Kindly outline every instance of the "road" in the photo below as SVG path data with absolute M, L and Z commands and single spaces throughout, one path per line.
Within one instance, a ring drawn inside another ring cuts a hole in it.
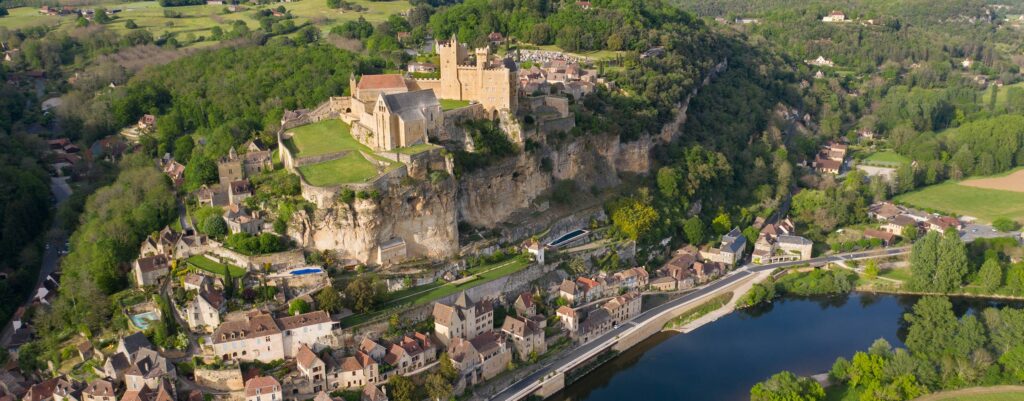
M 26 307 L 31 303 L 36 294 L 36 288 L 39 288 L 45 278 L 50 274 L 57 270 L 68 239 L 66 233 L 59 229 L 59 224 L 55 215 L 51 227 L 54 235 L 47 234 L 47 239 L 41 265 L 36 283 L 25 302 Z M 55 203 L 54 207 L 56 208 L 72 194 L 72 190 L 64 178 L 51 177 L 51 183 L 50 187 Z M 9 344 L 13 331 L 13 326 L 5 321 L 4 328 L 0 332 L 0 343 L 5 347 Z
M 718 295 L 718 291 L 750 276 L 755 273 L 806 264 L 821 265 L 832 262 L 896 256 L 909 253 L 910 247 L 900 247 L 840 254 L 800 261 L 782 262 L 763 265 L 748 264 L 737 269 L 718 280 L 703 286 L 690 293 L 641 313 L 633 319 L 614 328 L 607 333 L 561 355 L 533 374 L 529 375 L 490 397 L 490 400 L 512 401 L 524 399 L 542 386 L 544 378 L 568 371 L 612 346 L 623 336 L 668 313 L 672 313 L 676 308 L 690 303 L 701 302 Z

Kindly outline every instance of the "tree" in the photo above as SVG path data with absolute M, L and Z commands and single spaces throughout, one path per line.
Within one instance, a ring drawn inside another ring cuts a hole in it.
M 1014 231 L 1020 229 L 1020 224 L 1008 218 L 998 218 L 993 221 L 992 224 L 993 227 L 1001 231 L 1006 232 Z
M 695 245 L 699 245 L 704 243 L 704 225 L 702 221 L 699 217 L 695 216 L 686 220 L 683 226 L 683 230 L 686 236 L 688 242 Z
M 867 261 L 864 272 L 866 279 L 872 280 L 876 278 L 880 272 L 877 264 L 877 260 L 871 259 Z
M 390 391 L 389 393 L 395 401 L 414 401 L 415 397 L 416 386 L 408 377 L 400 375 L 396 375 L 389 380 Z
M 936 271 L 935 271 L 933 291 L 948 292 L 956 290 L 962 285 L 964 278 L 967 274 L 969 269 L 966 248 L 957 231 L 953 229 L 949 229 L 945 234 L 939 244 Z
M 653 207 L 641 203 L 637 200 L 630 200 L 626 204 L 619 207 L 612 213 L 612 221 L 616 228 L 630 238 L 636 240 L 644 236 L 652 229 L 653 225 L 658 219 L 658 213 Z
M 187 161 L 191 159 L 192 154 L 194 147 L 194 142 L 190 136 L 186 135 L 180 137 L 174 141 L 174 152 L 173 154 L 176 161 Z
M 992 292 L 1002 286 L 1003 280 L 1003 269 L 998 260 L 994 258 L 988 258 L 982 265 L 978 274 L 978 283 L 986 292 Z
M 679 192 L 678 189 L 678 184 L 679 178 L 677 170 L 671 167 L 663 167 L 658 170 L 656 179 L 660 193 L 667 199 L 675 199 Z
M 222 217 L 218 215 L 213 216 L 209 216 L 196 227 L 204 233 L 214 238 L 225 236 L 228 232 L 228 228 L 226 223 Z
M 756 384 L 751 390 L 751 401 L 818 401 L 824 399 L 825 393 L 821 385 L 812 379 L 804 377 L 798 377 L 792 373 L 787 371 L 783 371 L 772 376 L 767 380 Z
M 903 227 L 902 227 L 900 235 L 906 243 L 913 243 L 918 239 L 919 233 L 918 227 L 915 225 L 908 225 Z
M 134 29 L 138 28 L 137 24 L 133 21 L 135 20 L 129 20 L 125 22 L 125 28 L 128 29 Z
M 929 291 L 933 290 L 932 280 L 935 274 L 937 268 L 939 243 L 940 239 L 937 233 L 930 232 L 914 243 L 911 251 L 910 260 L 911 276 L 910 283 L 910 288 L 919 291 Z
M 722 211 L 715 218 L 712 222 L 711 226 L 713 231 L 717 235 L 722 235 L 729 232 L 732 228 L 732 223 L 729 214 Z
M 10 14 L 9 13 L 7 9 L 3 7 L 0 7 L 0 17 L 6 16 Z
M 431 374 L 427 377 L 425 385 L 428 396 L 436 401 L 442 401 L 450 399 L 452 397 L 453 391 L 452 384 L 439 373 L 436 372 Z
M 361 275 L 349 283 L 346 287 L 345 291 L 348 299 L 353 311 L 360 313 L 371 311 L 376 302 L 378 295 L 373 281 L 369 276 Z
M 441 375 L 449 381 L 453 381 L 459 376 L 459 372 L 454 365 L 446 352 L 442 352 L 439 357 L 439 371 Z
M 951 337 L 956 333 L 959 325 L 952 309 L 952 305 L 946 297 L 923 297 L 913 306 L 912 313 L 905 314 L 904 318 L 910 325 L 905 343 L 914 356 L 930 362 L 938 362 L 951 347 Z
M 185 174 L 184 184 L 187 191 L 193 191 L 200 188 L 203 184 L 211 184 L 216 183 L 219 177 L 216 163 L 214 161 L 200 153 L 194 153 L 186 166 L 184 174 Z
M 317 294 L 316 300 L 321 309 L 329 312 L 330 313 L 337 313 L 341 311 L 343 305 L 341 297 L 338 291 L 332 286 L 327 286 Z
M 998 359 L 999 363 L 1003 366 L 1006 371 L 1011 373 L 1019 380 L 1024 380 L 1024 345 L 1017 345 L 1011 348 Z

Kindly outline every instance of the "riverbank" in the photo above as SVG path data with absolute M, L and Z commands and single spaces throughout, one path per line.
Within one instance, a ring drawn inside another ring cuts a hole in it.
M 754 285 L 766 281 L 773 273 L 769 271 L 765 271 L 757 274 L 755 278 L 738 287 L 733 291 L 719 297 L 729 296 L 728 301 L 719 301 L 720 307 L 704 311 L 700 310 L 706 305 L 714 305 L 720 298 L 713 299 L 698 307 L 673 319 L 662 331 L 680 333 L 689 333 L 704 325 L 715 321 L 735 311 L 738 302 Z M 689 320 L 685 319 L 688 313 L 700 313 Z M 677 325 L 676 319 L 685 318 Z

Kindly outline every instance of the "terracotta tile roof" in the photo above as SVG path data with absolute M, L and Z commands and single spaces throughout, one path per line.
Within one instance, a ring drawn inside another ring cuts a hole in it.
M 281 391 L 280 383 L 272 376 L 259 376 L 248 380 L 245 384 L 245 396 L 248 397 L 254 396 L 258 394 L 268 394 Z
M 115 397 L 116 395 L 114 387 L 112 383 L 106 380 L 101 379 L 97 379 L 88 383 L 86 387 L 83 391 L 84 394 L 95 397 L 100 396 L 106 396 Z
M 274 319 L 268 314 L 264 313 L 260 313 L 252 316 L 248 316 L 245 320 L 223 322 L 213 333 L 213 339 L 214 343 L 222 343 L 258 337 L 266 335 L 280 333 L 281 331 Z
M 363 75 L 360 79 L 356 87 L 361 90 L 385 89 L 398 88 L 405 88 L 406 86 L 405 81 L 403 76 L 398 74 L 379 74 L 375 75 Z
M 296 356 L 296 360 L 299 366 L 307 369 L 313 366 L 313 364 L 320 360 L 316 354 L 312 352 L 310 348 L 302 343 Z
M 556 314 L 559 314 L 574 317 L 576 316 L 576 311 L 572 308 L 568 306 L 561 306 L 556 310 Z
M 138 259 L 137 262 L 140 270 L 145 273 L 169 268 L 169 261 L 167 257 L 163 255 L 154 255 L 156 256 L 143 257 Z
M 298 315 L 279 318 L 277 320 L 282 330 L 293 330 L 299 328 L 325 323 L 332 323 L 330 316 L 326 312 L 321 310 Z

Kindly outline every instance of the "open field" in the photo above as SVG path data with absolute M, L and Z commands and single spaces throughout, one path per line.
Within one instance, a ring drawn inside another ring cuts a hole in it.
M 230 31 L 232 21 L 242 20 L 252 29 L 258 28 L 258 22 L 253 16 L 258 10 L 283 6 L 293 14 L 296 26 L 311 22 L 326 33 L 331 27 L 362 17 L 375 24 L 386 20 L 389 15 L 401 13 L 412 7 L 406 0 L 385 1 L 353 0 L 348 2 L 365 7 L 368 11 L 358 12 L 327 8 L 325 0 L 298 0 L 293 2 L 262 5 L 243 5 L 244 10 L 228 14 L 224 5 L 202 5 L 171 7 L 167 9 L 182 13 L 182 18 L 169 18 L 164 16 L 164 8 L 154 1 L 121 3 L 113 2 L 81 7 L 86 8 L 104 7 L 109 10 L 118 9 L 123 11 L 113 15 L 114 20 L 105 27 L 121 34 L 129 30 L 124 25 L 127 20 L 133 20 L 139 28 L 148 30 L 156 37 L 169 33 L 210 37 L 212 27 L 219 26 L 225 31 Z M 42 25 L 59 25 L 61 29 L 69 30 L 75 27 L 75 16 L 63 17 L 40 15 L 37 7 L 17 7 L 9 10 L 10 16 L 0 18 L 0 26 L 16 29 Z M 212 42 L 197 42 L 191 46 L 208 46 Z
M 874 152 L 863 160 L 864 163 L 869 164 L 890 165 L 894 166 L 911 162 L 908 158 L 893 151 L 887 151 Z
M 246 270 L 240 267 L 228 264 L 227 265 L 216 262 L 202 255 L 193 255 L 186 260 L 188 264 L 202 270 L 204 270 L 217 275 L 224 276 L 226 268 L 230 268 L 231 276 L 236 278 L 244 276 L 246 272 Z
M 298 169 L 309 184 L 316 186 L 329 186 L 347 183 L 357 183 L 364 182 L 377 176 L 378 172 L 376 165 L 365 158 L 360 152 L 353 151 L 341 158 L 321 163 L 303 166 Z
M 895 198 L 896 202 L 904 203 L 919 208 L 957 214 L 963 216 L 971 216 L 987 222 L 1003 217 L 1012 219 L 1024 223 L 1024 193 L 1009 191 L 971 187 L 955 182 L 948 182 L 926 187 L 916 191 L 900 195 Z
M 1024 386 L 1008 386 L 979 387 L 950 391 L 941 392 L 928 395 L 916 399 L 913 401 L 1024 401 Z
M 422 305 L 452 294 L 475 287 L 514 273 L 524 269 L 530 265 L 530 259 L 524 255 L 520 255 L 511 259 L 493 264 L 481 266 L 469 270 L 469 274 L 474 275 L 473 279 L 440 284 L 433 283 L 390 293 L 385 296 L 385 301 L 373 312 L 349 316 L 342 319 L 343 327 L 349 327 L 366 322 L 380 316 L 390 313 L 399 308 Z
M 978 188 L 991 189 L 1018 192 L 1024 192 L 1024 169 L 1018 169 L 1008 174 L 1001 176 L 997 176 L 964 180 L 961 184 L 962 185 Z
M 999 88 L 996 98 L 996 108 L 997 110 L 1005 107 L 1007 101 L 1008 95 L 1007 95 L 1010 88 L 1024 88 L 1024 82 L 1009 85 L 1005 85 Z M 995 85 L 990 85 L 983 93 L 979 99 L 983 104 L 987 105 L 991 96 L 991 93 Z

